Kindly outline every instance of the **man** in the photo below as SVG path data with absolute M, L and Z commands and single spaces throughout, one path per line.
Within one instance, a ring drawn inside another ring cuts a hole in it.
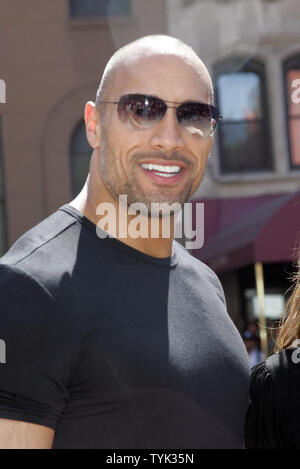
M 162 223 L 167 213 L 151 213 L 151 203 L 183 204 L 195 191 L 202 179 L 212 143 L 212 134 L 218 115 L 212 104 L 212 85 L 207 69 L 192 49 L 176 39 L 165 36 L 148 36 L 128 45 L 118 51 L 107 65 L 94 103 L 88 102 L 85 109 L 86 135 L 93 150 L 87 182 L 78 196 L 20 238 L 0 262 L 0 284 L 1 338 L 6 342 L 6 363 L 0 365 L 0 440 L 2 447 L 107 448 L 239 448 L 243 446 L 243 430 L 248 401 L 249 368 L 246 352 L 241 339 L 226 311 L 224 296 L 219 280 L 209 268 L 191 256 L 173 237 L 162 237 Z M 133 221 L 132 211 L 124 214 L 124 202 L 119 202 L 119 195 L 127 196 L 127 206 L 139 203 L 145 206 L 144 219 L 153 218 L 159 221 L 159 237 L 153 237 L 145 227 L 142 238 L 123 230 Z M 117 222 L 109 219 L 105 231 L 99 226 L 108 203 L 114 208 Z
M 252 325 L 251 323 L 248 327 L 242 334 L 242 338 L 246 348 L 248 355 L 251 368 L 257 364 L 265 360 L 265 356 L 259 346 L 260 342 L 259 337 L 256 332 L 257 328 L 256 323 Z

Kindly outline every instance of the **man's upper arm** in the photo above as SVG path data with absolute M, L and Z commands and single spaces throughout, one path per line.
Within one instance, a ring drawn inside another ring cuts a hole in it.
M 6 419 L 0 419 L 0 449 L 48 449 L 52 448 L 54 436 L 54 430 L 48 427 L 43 426 L 26 422 Z
M 0 336 L 5 344 L 5 358 L 0 365 L 0 416 L 2 428 L 1 439 L 5 437 L 6 432 L 10 435 L 14 435 L 17 429 L 16 438 L 33 438 L 39 438 L 43 435 L 53 435 L 69 396 L 68 384 L 76 363 L 77 351 L 77 341 L 69 324 L 57 308 L 53 298 L 36 279 L 26 274 L 14 267 L 0 264 Z M 48 447 L 51 442 L 47 439 Z M 8 425 L 8 421 L 15 422 Z M 7 431 L 12 427 L 14 431 Z

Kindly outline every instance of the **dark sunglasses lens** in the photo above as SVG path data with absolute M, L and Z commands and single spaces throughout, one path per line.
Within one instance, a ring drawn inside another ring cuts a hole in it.
M 203 103 L 184 103 L 177 108 L 177 118 L 179 123 L 183 126 L 191 129 L 198 132 L 201 136 L 205 138 L 212 134 L 217 124 L 218 118 L 218 112 L 217 108 L 211 105 Z
M 143 95 L 126 95 L 121 98 L 119 104 L 119 115 L 123 121 L 129 121 L 134 124 L 138 126 L 143 128 L 150 127 L 155 124 L 161 119 L 164 114 L 166 110 L 166 106 L 164 102 L 157 98 Z

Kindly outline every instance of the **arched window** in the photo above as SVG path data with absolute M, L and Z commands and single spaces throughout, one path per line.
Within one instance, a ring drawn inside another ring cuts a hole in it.
M 284 64 L 284 69 L 285 87 L 287 118 L 287 122 L 289 141 L 290 165 L 292 169 L 300 168 L 300 54 L 298 57 L 294 57 L 288 60 Z
M 223 119 L 221 120 L 218 134 L 220 158 L 220 174 L 253 173 L 264 171 L 269 171 L 273 168 L 270 144 L 270 137 L 268 125 L 264 71 L 264 66 L 255 60 L 246 62 L 239 59 L 234 59 L 215 66 L 216 92 L 216 101 Z
M 3 167 L 2 138 L 1 115 L 0 117 L 0 256 L 1 256 L 5 253 L 7 245 L 6 240 L 6 232 L 5 215 L 5 211 L 4 188 L 4 184 Z
M 89 172 L 89 166 L 92 149 L 88 143 L 85 132 L 85 124 L 82 119 L 76 127 L 72 135 L 71 140 L 71 147 L 70 151 L 71 155 L 71 165 L 72 187 L 73 196 L 78 195 L 85 183 L 87 176 Z

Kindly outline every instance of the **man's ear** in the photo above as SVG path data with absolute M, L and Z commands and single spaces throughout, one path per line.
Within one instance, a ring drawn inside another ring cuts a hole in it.
M 86 129 L 86 133 L 87 139 L 90 145 L 94 150 L 100 148 L 101 140 L 101 130 L 100 115 L 94 102 L 90 101 L 86 103 L 85 108 L 84 116 Z

